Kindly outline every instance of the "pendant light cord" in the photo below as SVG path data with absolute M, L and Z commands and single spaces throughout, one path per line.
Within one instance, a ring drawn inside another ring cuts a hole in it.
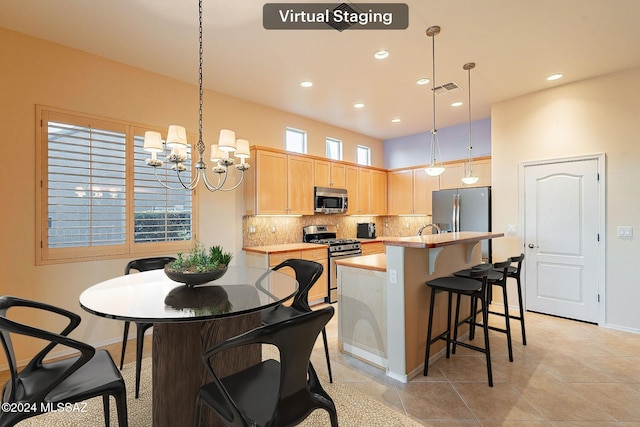
M 471 168 L 471 154 L 472 146 L 471 123 L 471 80 L 470 76 L 471 72 L 471 67 L 468 67 L 467 72 L 468 70 L 468 88 L 469 92 L 468 101 L 468 108 L 469 126 L 468 124 L 469 132 L 469 139 L 468 148 L 469 162 L 470 170 Z
M 436 108 L 435 85 L 435 37 L 437 33 L 432 34 L 432 106 L 433 122 L 432 133 L 437 132 L 436 127 Z

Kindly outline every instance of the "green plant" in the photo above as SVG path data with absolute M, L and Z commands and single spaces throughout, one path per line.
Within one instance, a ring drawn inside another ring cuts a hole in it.
M 218 269 L 227 267 L 231 260 L 233 255 L 228 252 L 223 252 L 223 248 L 218 245 L 213 246 L 207 249 L 200 242 L 196 242 L 195 246 L 191 253 L 185 258 L 182 253 L 178 253 L 176 260 L 168 264 L 170 269 L 187 273 L 199 273 L 213 271 Z

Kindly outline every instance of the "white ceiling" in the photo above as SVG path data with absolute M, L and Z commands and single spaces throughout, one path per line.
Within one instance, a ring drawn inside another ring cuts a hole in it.
M 478 64 L 472 72 L 472 112 L 474 120 L 490 116 L 490 104 L 550 87 L 640 66 L 640 0 L 403 0 L 409 7 L 409 28 L 405 30 L 336 30 L 281 31 L 262 29 L 262 0 L 221 1 L 204 0 L 204 84 L 207 88 L 305 116 L 382 139 L 387 139 L 427 131 L 432 127 L 431 86 L 419 86 L 414 82 L 421 77 L 431 77 L 431 39 L 424 34 L 427 27 L 438 24 L 443 30 L 436 38 L 436 85 L 454 81 L 463 89 L 437 97 L 437 128 L 467 122 L 468 107 L 450 108 L 451 101 L 467 101 L 467 73 L 461 68 L 466 61 Z M 0 0 L 0 26 L 45 39 L 188 82 L 197 83 L 198 47 L 198 0 Z M 390 57 L 384 61 L 374 60 L 373 53 L 379 49 L 389 49 Z M 561 71 L 566 77 L 555 82 L 546 82 L 545 77 Z M 307 90 L 298 86 L 301 80 L 311 80 L 316 84 Z M 357 110 L 352 107 L 355 102 L 365 102 L 365 108 Z M 402 118 L 399 124 L 390 123 L 394 117 Z

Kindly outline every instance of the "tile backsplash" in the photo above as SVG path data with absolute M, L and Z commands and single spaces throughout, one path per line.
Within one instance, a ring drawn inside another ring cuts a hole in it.
M 309 225 L 337 225 L 337 238 L 356 238 L 357 223 L 372 222 L 376 224 L 376 237 L 388 236 L 399 237 L 416 235 L 420 227 L 431 222 L 431 216 L 365 216 L 327 215 L 317 214 L 319 215 L 297 217 L 281 216 L 243 216 L 243 246 L 259 246 L 290 243 L 297 243 L 302 241 L 302 227 Z M 429 233 L 431 229 L 426 229 L 424 233 Z

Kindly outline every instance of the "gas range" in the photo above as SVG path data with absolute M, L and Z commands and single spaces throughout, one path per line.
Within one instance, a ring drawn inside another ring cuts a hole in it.
M 355 239 L 337 238 L 337 227 L 333 225 L 315 225 L 311 226 L 307 226 L 303 228 L 303 242 L 310 243 L 324 244 L 329 246 L 329 256 L 338 256 L 345 253 L 352 254 L 357 254 L 361 253 L 361 245 L 359 241 Z
M 337 238 L 337 227 L 334 225 L 313 225 L 303 227 L 303 242 L 323 244 L 328 246 L 328 256 L 329 260 L 328 269 L 328 274 L 329 296 L 326 301 L 330 303 L 336 302 L 338 297 L 336 260 L 342 258 L 358 256 L 362 255 L 361 242 L 355 239 Z

